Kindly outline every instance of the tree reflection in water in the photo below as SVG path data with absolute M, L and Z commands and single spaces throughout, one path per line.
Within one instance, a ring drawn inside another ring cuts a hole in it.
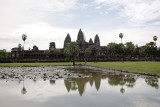
M 76 73 L 82 74 L 85 76 L 81 78 L 68 78 L 65 80 L 64 81 L 67 91 L 70 92 L 71 90 L 73 91 L 78 89 L 79 95 L 82 96 L 85 91 L 85 86 L 89 81 L 91 88 L 94 82 L 96 87 L 97 91 L 100 89 L 101 79 L 105 79 L 108 78 L 108 81 L 109 85 L 114 86 L 121 86 L 120 91 L 123 95 L 125 93 L 125 89 L 124 86 L 128 87 L 129 88 L 133 88 L 135 85 L 136 80 L 138 79 L 138 75 L 136 74 L 125 73 L 117 72 L 106 72 L 104 73 L 100 71 L 96 72 L 90 69 L 86 68 L 71 68 L 67 69 L 70 70 Z M 149 85 L 157 89 L 159 88 L 158 82 L 158 78 L 150 77 L 147 76 L 145 79 L 145 82 Z
M 23 95 L 27 93 L 27 90 L 24 85 L 24 80 L 23 83 L 23 87 L 21 91 L 21 92 Z
M 156 78 L 151 77 L 147 77 L 146 76 L 145 81 L 149 86 L 156 88 L 154 89 L 159 89 L 158 80 L 158 78 L 154 77 Z
M 50 84 L 52 85 L 55 84 L 55 80 L 50 80 Z

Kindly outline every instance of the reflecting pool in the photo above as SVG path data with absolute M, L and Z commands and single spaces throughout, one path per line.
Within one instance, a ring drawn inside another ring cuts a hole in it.
M 160 82 L 160 78 L 149 76 L 142 75 L 109 70 L 91 67 L 79 66 L 81 67 L 63 66 L 57 66 L 53 67 L 0 67 L 0 107 L 60 107 L 160 107 L 160 88 L 159 90 Z

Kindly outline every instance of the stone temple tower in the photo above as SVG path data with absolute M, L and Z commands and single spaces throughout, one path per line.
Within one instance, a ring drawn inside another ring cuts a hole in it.
M 49 49 L 51 51 L 53 51 L 56 47 L 55 46 L 55 42 L 50 42 Z
M 81 29 L 80 29 L 78 33 L 77 40 L 76 42 L 80 45 L 79 46 L 81 49 L 85 47 L 86 45 L 85 37 L 84 34 Z
M 64 41 L 64 48 L 67 48 L 70 43 L 71 43 L 71 39 L 69 33 L 68 33 Z
M 81 44 L 85 43 L 85 39 L 84 34 L 81 29 L 80 29 L 78 33 L 77 40 L 78 43 L 83 43 Z
M 89 44 L 89 45 L 93 45 L 94 44 L 92 39 L 90 37 Z
M 96 34 L 94 41 L 94 44 L 100 46 L 100 40 L 98 35 Z

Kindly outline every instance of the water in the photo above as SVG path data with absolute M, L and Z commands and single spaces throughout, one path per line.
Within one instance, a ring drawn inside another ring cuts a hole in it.
M 137 74 L 125 73 L 114 71 L 101 69 L 90 67 L 75 67 L 77 68 L 69 67 L 64 67 L 57 67 L 10 67 L 0 68 L 0 107 L 43 107 L 86 107 L 107 107 L 105 106 L 112 107 L 160 107 L 160 91 L 159 87 L 160 83 L 159 84 L 160 79 L 156 77 L 146 76 Z

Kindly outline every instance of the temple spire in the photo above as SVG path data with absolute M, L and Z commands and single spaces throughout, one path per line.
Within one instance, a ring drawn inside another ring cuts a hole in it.
M 68 33 L 64 41 L 64 48 L 68 48 L 67 47 L 71 42 L 70 34 Z
M 90 37 L 89 44 L 92 45 L 93 43 L 93 41 Z
M 77 40 L 78 43 L 84 43 L 85 41 L 84 34 L 81 29 L 80 29 L 78 33 Z
M 99 47 L 100 45 L 100 40 L 98 35 L 97 33 L 94 40 L 94 44 L 98 45 Z

